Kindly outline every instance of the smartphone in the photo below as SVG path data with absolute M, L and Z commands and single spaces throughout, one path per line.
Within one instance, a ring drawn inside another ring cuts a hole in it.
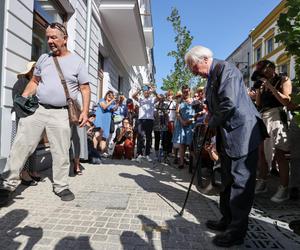
M 149 89 L 150 88 L 146 85 L 145 84 L 142 88 L 143 91 L 148 91 Z

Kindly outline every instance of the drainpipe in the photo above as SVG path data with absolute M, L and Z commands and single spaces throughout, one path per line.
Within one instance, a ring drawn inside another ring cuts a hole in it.
M 86 30 L 86 34 L 85 51 L 85 64 L 88 69 L 89 66 L 90 48 L 91 28 L 92 12 L 92 0 L 87 0 L 87 17 Z

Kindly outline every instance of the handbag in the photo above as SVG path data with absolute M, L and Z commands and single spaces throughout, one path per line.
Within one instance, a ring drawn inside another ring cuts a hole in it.
M 117 124 L 121 122 L 122 122 L 122 121 L 124 117 L 121 115 L 115 114 L 117 115 L 114 115 L 112 116 L 113 120 L 114 123 Z
M 81 113 L 81 109 L 77 101 L 73 99 L 70 97 L 66 82 L 59 64 L 57 58 L 55 57 L 53 57 L 54 62 L 56 67 L 64 89 L 66 97 L 68 109 L 68 112 L 70 124 L 78 125 L 79 123 L 79 118 Z

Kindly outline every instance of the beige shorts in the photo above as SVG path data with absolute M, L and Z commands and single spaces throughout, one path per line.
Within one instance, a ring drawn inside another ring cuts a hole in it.
M 266 126 L 270 138 L 267 138 L 264 142 L 264 148 L 266 159 L 269 165 L 271 164 L 273 156 L 273 150 L 274 148 L 283 150 L 284 151 L 289 151 L 289 145 L 287 135 L 288 130 L 287 125 L 286 125 L 281 121 L 280 116 L 280 111 L 282 110 L 282 106 L 277 108 L 273 108 L 261 113 L 262 117 L 263 120 Z

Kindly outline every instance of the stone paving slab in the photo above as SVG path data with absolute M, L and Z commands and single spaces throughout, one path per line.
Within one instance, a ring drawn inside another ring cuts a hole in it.
M 186 169 L 181 171 L 171 167 L 147 163 L 137 164 L 131 161 L 118 161 L 106 160 L 105 164 L 99 166 L 84 164 L 85 171 L 83 175 L 70 178 L 71 187 L 77 198 L 70 202 L 61 202 L 59 198 L 53 194 L 50 180 L 47 178 L 37 186 L 28 188 L 20 187 L 14 200 L 10 206 L 0 209 L 0 249 L 109 249 L 218 249 L 211 244 L 211 239 L 216 233 L 207 229 L 204 224 L 207 219 L 219 219 L 218 202 L 218 197 L 201 195 L 193 186 L 183 217 L 178 215 L 185 197 L 191 175 L 187 173 Z M 258 197 L 252 210 L 248 233 L 245 244 L 240 247 L 231 249 L 300 249 L 300 238 L 288 229 L 288 222 L 299 216 L 299 202 L 290 202 L 280 205 L 275 205 L 269 201 L 268 193 L 264 196 Z M 50 172 L 42 172 L 46 177 Z

